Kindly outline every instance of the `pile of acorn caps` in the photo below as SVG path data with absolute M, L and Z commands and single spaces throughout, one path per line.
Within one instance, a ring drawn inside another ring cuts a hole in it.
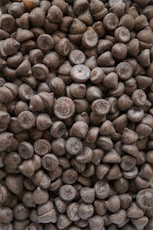
M 0 20 L 0 230 L 7 230 L 108 230 L 153 230 L 153 83 L 153 0 L 40 0 L 2 0 L 0 4 L 1 13 Z

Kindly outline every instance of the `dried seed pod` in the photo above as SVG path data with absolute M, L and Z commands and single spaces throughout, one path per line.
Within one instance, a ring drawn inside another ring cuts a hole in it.
M 6 207 L 1 207 L 0 212 L 0 221 L 2 224 L 6 224 L 10 223 L 13 219 L 13 212 L 10 208 Z
M 15 175 L 11 174 L 13 175 L 7 175 L 6 178 L 6 184 L 8 189 L 13 193 L 17 195 L 18 195 L 22 192 L 23 186 L 23 176 L 21 175 Z
M 94 212 L 94 210 L 93 205 L 89 204 L 81 203 L 78 208 L 78 214 L 80 218 L 84 220 L 88 220 L 89 218 L 93 216 Z
M 70 98 L 66 97 L 61 97 L 55 101 L 54 108 L 54 112 L 57 117 L 63 120 L 70 118 L 72 115 L 73 117 L 73 115 L 75 111 L 75 105 L 74 103 Z
M 28 129 L 32 128 L 35 124 L 35 116 L 29 111 L 24 111 L 20 113 L 17 118 L 18 121 L 20 126 L 24 129 Z
M 34 190 L 33 195 L 33 199 L 34 203 L 40 205 L 40 204 L 44 204 L 49 199 L 49 195 L 47 191 L 43 190 L 39 187 L 38 186 L 36 190 Z
M 110 187 L 108 183 L 106 181 L 100 180 L 101 181 L 97 181 L 94 186 L 95 190 L 96 196 L 98 199 L 104 199 L 108 197 L 110 192 Z
M 90 77 L 90 69 L 86 66 L 82 64 L 77 64 L 79 65 L 74 65 L 71 70 L 70 74 L 73 81 L 77 83 L 83 83 L 87 81 Z
M 76 196 L 76 192 L 75 188 L 71 185 L 62 185 L 59 190 L 59 194 L 60 198 L 64 201 L 70 201 L 74 200 L 75 196 Z
M 45 53 L 47 53 L 54 48 L 54 42 L 52 36 L 51 36 L 47 34 L 40 34 L 42 35 L 38 36 L 37 40 L 37 44 L 38 48 L 44 52 Z
M 75 49 L 75 50 L 70 51 L 69 55 L 69 59 L 70 63 L 74 65 L 83 64 L 85 61 L 85 57 L 84 53 L 80 50 L 79 49 Z
M 47 154 L 51 151 L 51 146 L 49 142 L 50 141 L 48 141 L 44 139 L 39 139 L 35 141 L 33 146 L 35 153 L 39 155 L 39 156 L 43 156 Z

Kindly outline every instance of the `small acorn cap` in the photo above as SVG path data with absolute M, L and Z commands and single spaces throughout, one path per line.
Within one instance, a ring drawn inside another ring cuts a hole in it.
M 113 30 L 118 26 L 119 20 L 118 16 L 114 13 L 110 13 L 106 14 L 106 15 L 103 20 L 104 27 L 108 30 L 111 31 Z
M 57 23 L 61 23 L 63 18 L 63 13 L 61 9 L 59 7 L 55 5 L 54 5 L 50 7 L 48 11 L 47 18 L 50 22 Z

